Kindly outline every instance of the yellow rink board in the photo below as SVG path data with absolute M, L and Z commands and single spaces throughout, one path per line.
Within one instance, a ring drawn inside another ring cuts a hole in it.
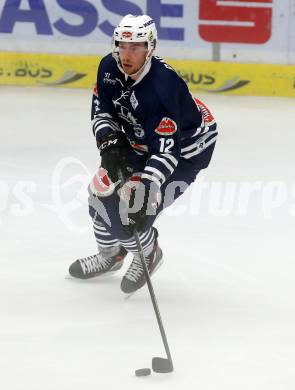
M 272 96 L 278 96 L 295 97 L 295 66 L 262 64 L 247 64 L 203 61 L 173 60 L 165 59 L 187 83 L 192 92 L 220 93 L 233 95 Z M 95 56 L 79 56 L 44 54 L 0 52 L 0 85 L 50 86 L 58 86 L 76 88 L 92 88 L 95 82 L 97 66 L 101 57 Z

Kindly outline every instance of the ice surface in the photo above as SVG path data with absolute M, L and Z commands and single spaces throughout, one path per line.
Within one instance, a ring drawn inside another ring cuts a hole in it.
M 294 147 L 295 101 L 291 99 L 215 96 L 211 95 L 202 97 L 215 114 L 219 124 L 220 136 L 212 163 L 187 194 L 159 219 L 160 242 L 165 254 L 165 262 L 153 279 L 175 366 L 175 373 L 163 375 L 153 373 L 150 377 L 135 378 L 134 369 L 151 366 L 152 356 L 165 356 L 147 288 L 143 289 L 127 301 L 120 290 L 120 280 L 130 261 L 115 276 L 83 282 L 64 278 L 69 264 L 78 257 L 93 254 L 96 247 L 87 212 L 87 196 L 85 187 L 98 163 L 98 154 L 89 126 L 91 91 L 59 89 L 0 87 L 1 130 L 0 135 L 0 231 L 1 235 L 0 260 L 0 388 L 6 390 L 148 389 L 254 390 L 293 390 L 295 386 L 295 302 L 294 228 L 295 224 Z

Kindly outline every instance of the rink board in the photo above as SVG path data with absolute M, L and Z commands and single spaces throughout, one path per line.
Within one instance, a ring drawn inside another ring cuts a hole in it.
M 192 92 L 220 93 L 230 95 L 277 96 L 295 97 L 295 66 L 268 64 L 246 64 L 223 62 L 216 62 L 181 60 L 171 60 L 166 60 L 186 82 Z M 97 67 L 101 57 L 45 54 L 1 52 L 0 57 L 0 85 L 50 86 L 59 86 L 75 88 L 90 88 L 95 84 Z

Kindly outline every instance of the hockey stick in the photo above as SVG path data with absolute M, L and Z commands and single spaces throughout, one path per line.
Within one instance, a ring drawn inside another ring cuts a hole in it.
M 160 331 L 165 350 L 166 352 L 167 358 L 155 357 L 152 360 L 152 365 L 153 371 L 160 373 L 168 373 L 173 371 L 173 364 L 171 355 L 166 335 L 162 321 L 154 290 L 152 285 L 151 280 L 145 260 L 143 249 L 141 244 L 139 234 L 135 228 L 133 233 L 144 272 L 145 277 L 148 287 L 154 310 Z M 121 182 L 121 186 L 124 182 L 124 177 L 121 169 L 118 169 L 118 177 Z M 148 369 L 140 369 L 136 371 L 138 375 L 144 374 Z
M 140 257 L 145 276 L 153 306 L 157 320 L 165 350 L 166 352 L 167 358 L 155 357 L 152 360 L 152 365 L 153 371 L 160 373 L 168 373 L 173 371 L 173 366 L 172 359 L 167 339 L 165 331 L 163 325 L 159 309 L 153 287 L 151 280 L 145 260 L 144 253 L 143 255 L 143 250 L 137 230 L 134 230 L 134 237 L 136 241 L 137 247 Z

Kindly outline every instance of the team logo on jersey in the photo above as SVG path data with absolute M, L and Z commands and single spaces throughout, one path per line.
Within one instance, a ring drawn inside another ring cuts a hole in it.
M 137 99 L 135 95 L 135 91 L 134 90 L 130 97 L 130 101 L 132 106 L 134 110 L 138 107 L 138 103 L 139 104 Z
M 131 31 L 125 31 L 123 32 L 122 33 L 122 37 L 125 38 L 131 38 L 133 34 Z
M 123 91 L 122 90 L 121 95 L 118 99 L 114 100 L 112 100 L 113 104 L 114 104 L 115 108 L 117 108 L 123 105 L 121 103 L 120 100 L 124 99 L 124 100 L 128 97 L 129 93 L 129 91 Z
M 171 118 L 165 117 L 164 116 L 158 126 L 155 130 L 156 133 L 163 136 L 170 136 L 176 132 L 177 130 L 177 125 Z

